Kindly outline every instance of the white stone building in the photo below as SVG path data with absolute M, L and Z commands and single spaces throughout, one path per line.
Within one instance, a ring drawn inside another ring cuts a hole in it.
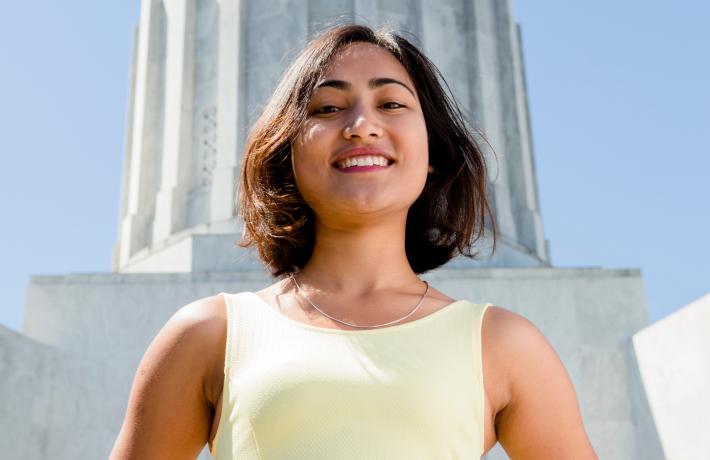
M 710 293 L 670 315 L 647 327 L 633 336 L 633 343 L 641 376 L 651 411 L 657 427 L 661 445 L 667 459 L 710 459 L 710 372 Z
M 525 315 L 543 331 L 564 361 L 577 389 L 586 428 L 601 459 L 661 459 L 663 454 L 637 366 L 631 337 L 649 324 L 640 271 L 596 268 L 558 269 L 550 266 L 548 244 L 543 235 L 535 172 L 519 30 L 512 18 L 510 0 L 391 0 L 142 0 L 140 25 L 136 27 L 119 222 L 119 236 L 113 252 L 113 273 L 33 277 L 29 283 L 22 334 L 0 327 L 0 425 L 0 458 L 29 460 L 106 459 L 121 426 L 134 373 L 145 348 L 172 313 L 194 299 L 218 293 L 257 289 L 271 280 L 252 254 L 232 247 L 238 232 L 232 198 L 246 130 L 270 93 L 286 63 L 313 33 L 337 19 L 379 25 L 386 22 L 414 34 L 414 39 L 442 70 L 455 96 L 474 124 L 481 127 L 498 154 L 498 167 L 491 170 L 490 188 L 500 236 L 498 249 L 492 258 L 475 262 L 460 258 L 424 276 L 451 297 L 491 302 Z M 642 331 L 635 339 L 655 415 L 675 411 L 658 400 L 653 358 L 643 353 L 650 348 Z M 490 460 L 506 458 L 499 446 L 487 456 Z M 663 437 L 663 448 L 673 445 Z

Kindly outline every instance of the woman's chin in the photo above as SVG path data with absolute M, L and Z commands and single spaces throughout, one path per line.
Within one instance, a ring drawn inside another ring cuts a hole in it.
M 406 203 L 402 203 L 390 200 L 385 200 L 381 199 L 358 199 L 344 200 L 331 208 L 325 214 L 342 222 L 359 223 L 373 223 L 373 217 L 379 217 L 384 218 L 391 217 L 394 219 L 406 219 L 407 211 L 410 205 Z
M 386 217 L 389 213 L 394 218 L 399 219 L 406 218 L 407 211 L 416 200 L 418 195 L 414 195 L 413 191 L 380 187 L 373 187 L 369 189 L 358 188 L 354 190 L 343 187 L 337 190 L 318 190 L 317 193 L 307 194 L 304 198 L 319 217 L 331 216 L 336 217 L 340 220 L 350 221 L 352 218 L 355 222 L 360 218 Z

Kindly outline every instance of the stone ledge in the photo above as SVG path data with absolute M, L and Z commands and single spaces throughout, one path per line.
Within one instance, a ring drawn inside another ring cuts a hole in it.
M 40 285 L 47 284 L 113 284 L 136 283 L 161 283 L 177 281 L 202 282 L 227 281 L 247 281 L 260 280 L 271 276 L 264 267 L 264 270 L 245 269 L 228 271 L 211 271 L 187 273 L 74 273 L 63 275 L 35 275 L 30 277 L 30 284 Z M 590 266 L 588 267 L 538 267 L 494 268 L 487 267 L 473 268 L 442 268 L 425 273 L 421 276 L 428 279 L 457 278 L 497 279 L 543 279 L 551 277 L 568 279 L 575 278 L 641 278 L 641 270 L 637 268 L 606 268 Z

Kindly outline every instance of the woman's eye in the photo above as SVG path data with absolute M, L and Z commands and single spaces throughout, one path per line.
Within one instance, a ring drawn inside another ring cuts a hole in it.
M 330 105 L 326 105 L 328 106 L 322 106 L 315 109 L 313 113 L 316 114 L 327 114 L 334 113 L 341 109 L 338 108 L 338 107 Z
M 384 103 L 382 106 L 387 109 L 395 109 L 407 107 L 397 102 L 386 102 L 388 103 Z

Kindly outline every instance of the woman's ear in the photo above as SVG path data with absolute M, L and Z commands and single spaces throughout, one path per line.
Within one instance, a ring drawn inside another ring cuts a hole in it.
M 433 166 L 429 165 L 428 168 L 428 173 L 433 173 L 434 171 L 434 170 Z

